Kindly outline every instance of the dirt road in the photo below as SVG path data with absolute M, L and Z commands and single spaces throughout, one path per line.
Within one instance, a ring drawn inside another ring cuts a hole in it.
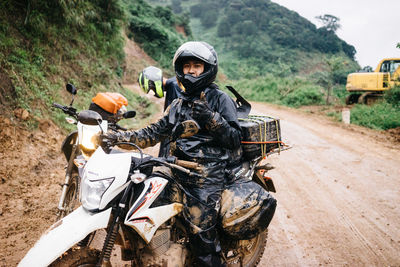
M 254 104 L 254 112 L 280 117 L 284 140 L 291 144 L 293 148 L 278 155 L 273 155 L 267 159 L 277 168 L 270 172 L 278 192 L 274 195 L 278 201 L 277 212 L 270 226 L 270 237 L 260 266 L 400 266 L 400 260 L 400 191 L 400 145 L 392 143 L 383 134 L 353 126 L 346 127 L 321 117 L 294 110 L 261 104 Z M 52 125 L 48 126 L 45 122 L 41 130 L 32 133 L 21 130 L 9 120 L 0 116 L 0 154 L 1 158 L 0 171 L 0 227 L 1 232 L 0 247 L 0 266 L 15 266 L 44 230 L 54 222 L 59 190 L 58 184 L 63 182 L 62 169 L 64 162 L 58 148 L 63 136 Z
M 256 113 L 265 113 L 281 118 L 282 136 L 293 148 L 269 159 L 276 168 L 270 173 L 274 180 L 277 191 L 278 209 L 269 228 L 270 236 L 261 266 L 316 266 L 320 265 L 347 266 L 400 266 L 400 155 L 399 144 L 395 145 L 376 132 L 353 126 L 346 127 L 322 117 L 312 116 L 287 109 L 255 104 L 254 108 Z

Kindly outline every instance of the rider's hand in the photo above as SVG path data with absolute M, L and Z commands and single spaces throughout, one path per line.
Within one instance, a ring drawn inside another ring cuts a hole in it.
M 214 115 L 214 113 L 210 108 L 208 105 L 204 92 L 202 92 L 199 100 L 195 100 L 193 103 L 192 110 L 192 115 L 191 113 L 192 118 L 198 122 L 200 126 L 204 127 L 211 119 Z
M 118 142 L 118 137 L 116 132 L 109 131 L 109 132 L 102 134 L 98 134 L 96 139 L 99 146 L 100 146 L 104 149 L 107 149 L 112 146 L 117 142 Z

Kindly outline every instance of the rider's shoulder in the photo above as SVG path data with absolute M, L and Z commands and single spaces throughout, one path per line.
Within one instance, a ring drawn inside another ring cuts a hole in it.
M 211 98 L 213 98 L 223 102 L 228 101 L 232 101 L 232 98 L 225 92 L 219 89 L 219 87 L 215 84 L 214 83 L 210 85 L 205 91 L 207 98 L 213 99 Z

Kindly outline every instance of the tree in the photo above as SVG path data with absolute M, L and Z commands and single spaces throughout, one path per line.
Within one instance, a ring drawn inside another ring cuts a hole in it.
M 216 9 L 212 9 L 202 14 L 202 15 L 200 18 L 201 24 L 206 28 L 210 28 L 216 25 L 216 19 L 218 16 L 218 10 Z
M 361 71 L 362 72 L 373 72 L 373 68 L 372 67 L 368 65 L 369 66 L 364 66 Z
M 326 14 L 322 16 L 316 16 L 315 18 L 321 21 L 321 22 L 328 31 L 337 32 L 335 31 L 341 27 L 341 26 L 339 23 L 340 19 L 337 17 L 332 15 Z
M 174 13 L 176 14 L 180 14 L 182 12 L 181 1 L 179 0 L 172 0 L 171 6 Z
M 400 42 L 396 44 L 398 45 L 395 47 L 400 48 Z
M 328 105 L 330 104 L 330 100 L 332 93 L 332 88 L 337 84 L 343 84 L 345 81 L 347 76 L 346 67 L 348 64 L 347 60 L 341 57 L 337 56 L 333 56 L 324 60 L 327 67 L 327 71 L 320 72 L 316 75 L 316 79 L 318 84 L 325 88 L 326 92 L 326 104 Z

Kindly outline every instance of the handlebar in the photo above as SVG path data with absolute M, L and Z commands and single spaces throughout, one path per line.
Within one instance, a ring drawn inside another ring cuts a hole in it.
M 60 109 L 64 110 L 64 106 L 61 105 L 57 103 L 53 103 L 52 106 Z
M 163 158 L 153 158 L 148 161 L 147 162 L 151 161 L 160 163 L 179 170 L 188 174 L 190 175 L 194 174 L 188 169 L 195 170 L 199 170 L 200 166 L 198 163 L 189 161 L 181 160 L 179 160 L 172 156 L 173 157 Z M 130 142 L 117 142 L 112 145 L 128 145 L 133 147 L 139 150 L 141 157 L 141 162 L 139 165 L 146 162 L 143 162 L 144 159 L 142 150 L 135 144 Z
M 199 168 L 200 166 L 199 164 L 194 162 L 182 160 L 177 160 L 176 159 L 175 164 L 180 166 L 183 167 L 190 169 L 194 169 L 195 170 Z
M 75 117 L 76 119 L 77 115 L 76 109 L 71 106 L 64 106 L 57 103 L 53 103 L 52 106 L 56 108 L 61 109 L 64 113 Z

